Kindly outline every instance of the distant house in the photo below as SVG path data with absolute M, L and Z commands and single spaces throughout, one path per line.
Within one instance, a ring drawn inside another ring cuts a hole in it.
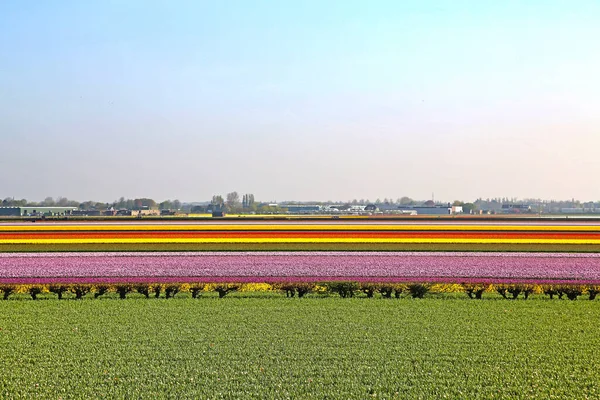
M 452 214 L 456 214 L 463 213 L 463 206 L 452 206 L 451 208 L 451 212 Z
M 21 216 L 21 208 L 19 207 L 0 207 L 0 216 Z
M 224 217 L 225 213 L 224 206 L 219 204 L 211 204 L 207 206 L 207 213 L 211 213 L 212 217 Z
M 374 212 L 378 211 L 384 214 L 397 214 L 420 215 L 448 215 L 452 213 L 452 208 L 450 205 L 444 206 L 435 206 L 437 205 L 429 206 L 425 205 L 419 206 L 407 206 L 385 203 L 377 205 L 371 203 L 365 207 L 365 211 L 369 211 Z
M 190 212 L 193 214 L 201 214 L 209 212 L 208 209 L 209 206 L 207 205 L 194 205 L 193 207 L 192 205 Z
M 74 215 L 72 214 L 79 209 L 76 207 L 55 207 L 33 206 L 28 206 L 24 207 L 18 207 L 20 216 L 51 216 Z
M 595 214 L 600 213 L 600 208 L 584 208 L 586 207 L 579 208 L 571 207 L 569 208 L 563 208 L 559 209 L 560 213 L 569 214 Z
M 365 206 L 364 211 L 371 212 L 375 212 L 379 210 L 377 206 L 378 205 L 373 204 L 369 204 Z
M 160 214 L 159 210 L 157 210 L 145 208 L 146 209 L 137 210 L 133 210 L 132 212 L 132 216 L 138 216 L 136 217 L 147 216 L 156 216 L 160 215 Z
M 102 211 L 98 210 L 82 210 L 82 214 L 80 215 L 89 216 L 100 216 L 102 215 Z
M 448 206 L 415 206 L 411 207 L 404 207 L 403 210 L 409 210 L 416 211 L 418 215 L 447 215 L 451 214 L 452 207 Z
M 282 206 L 286 208 L 288 213 L 293 214 L 303 214 L 316 213 L 320 212 L 322 208 L 320 205 L 298 204 L 285 204 L 287 205 Z
M 502 212 L 502 213 L 515 214 L 527 213 L 531 213 L 531 206 L 526 204 L 502 204 L 501 208 Z

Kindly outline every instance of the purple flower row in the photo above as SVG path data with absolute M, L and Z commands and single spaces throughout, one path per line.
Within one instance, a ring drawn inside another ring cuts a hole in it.
M 600 284 L 600 254 L 524 253 L 378 252 L 200 252 L 185 253 L 0 253 L 0 283 L 17 283 L 132 282 L 150 281 L 154 282 L 231 281 L 248 282 L 350 280 L 380 282 L 429 281 L 433 282 L 530 283 L 573 283 Z
M 179 277 L 68 277 L 46 278 L 0 278 L 0 284 L 42 285 L 57 284 L 89 284 L 146 283 L 260 283 L 328 282 L 333 281 L 350 281 L 374 283 L 407 283 L 411 282 L 477 284 L 525 284 L 548 285 L 600 285 L 600 280 L 552 279 L 533 279 L 513 278 L 509 279 L 499 278 L 463 278 L 435 277 L 419 278 L 397 277 L 386 278 L 376 277 L 341 277 L 337 276 L 309 277 L 238 277 L 234 276 L 209 278 L 189 277 Z

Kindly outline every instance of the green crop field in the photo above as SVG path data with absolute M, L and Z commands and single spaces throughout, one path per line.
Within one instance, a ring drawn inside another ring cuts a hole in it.
M 371 398 L 532 398 L 600 398 L 600 308 L 592 301 L 502 300 L 491 299 L 479 301 L 451 297 L 415 300 L 316 298 L 297 299 L 249 297 L 215 298 L 136 299 L 9 301 L 0 302 L 0 398 Z

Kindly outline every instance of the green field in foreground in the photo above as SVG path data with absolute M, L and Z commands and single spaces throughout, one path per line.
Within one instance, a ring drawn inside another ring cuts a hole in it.
M 490 398 L 591 399 L 600 397 L 600 307 L 596 301 L 498 300 L 477 301 L 459 298 L 409 300 L 318 298 L 233 298 L 101 300 L 30 301 L 8 300 L 0 303 L 0 398 L 358 398 Z

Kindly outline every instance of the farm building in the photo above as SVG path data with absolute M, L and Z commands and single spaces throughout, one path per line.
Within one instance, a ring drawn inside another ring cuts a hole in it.
M 287 204 L 282 206 L 287 209 L 288 213 L 297 214 L 313 213 L 317 213 L 321 211 L 322 207 L 319 205 L 297 204 Z
M 446 215 L 451 214 L 451 207 L 445 206 L 416 206 L 412 207 L 408 207 L 403 209 L 416 211 L 418 215 Z
M 30 206 L 24 207 L 0 207 L 0 216 L 39 216 L 44 215 L 48 216 L 59 215 L 71 215 L 73 212 L 78 210 L 77 207 L 52 207 Z
M 45 215 L 49 216 L 56 215 L 70 215 L 74 211 L 79 209 L 76 207 L 46 207 L 29 206 L 25 207 L 20 207 L 22 216 L 32 216 Z
M 406 206 L 390 204 L 377 204 L 379 205 L 370 204 L 365 209 L 372 212 L 374 208 L 385 214 L 387 213 L 394 214 L 410 214 L 414 215 L 415 213 L 418 215 L 447 215 L 452 214 L 453 211 L 451 205 L 445 206 Z
M 21 216 L 21 208 L 19 207 L 0 207 L 0 216 Z
M 531 206 L 527 204 L 503 204 L 501 207 L 502 212 L 505 213 L 511 214 L 530 213 L 531 211 Z

